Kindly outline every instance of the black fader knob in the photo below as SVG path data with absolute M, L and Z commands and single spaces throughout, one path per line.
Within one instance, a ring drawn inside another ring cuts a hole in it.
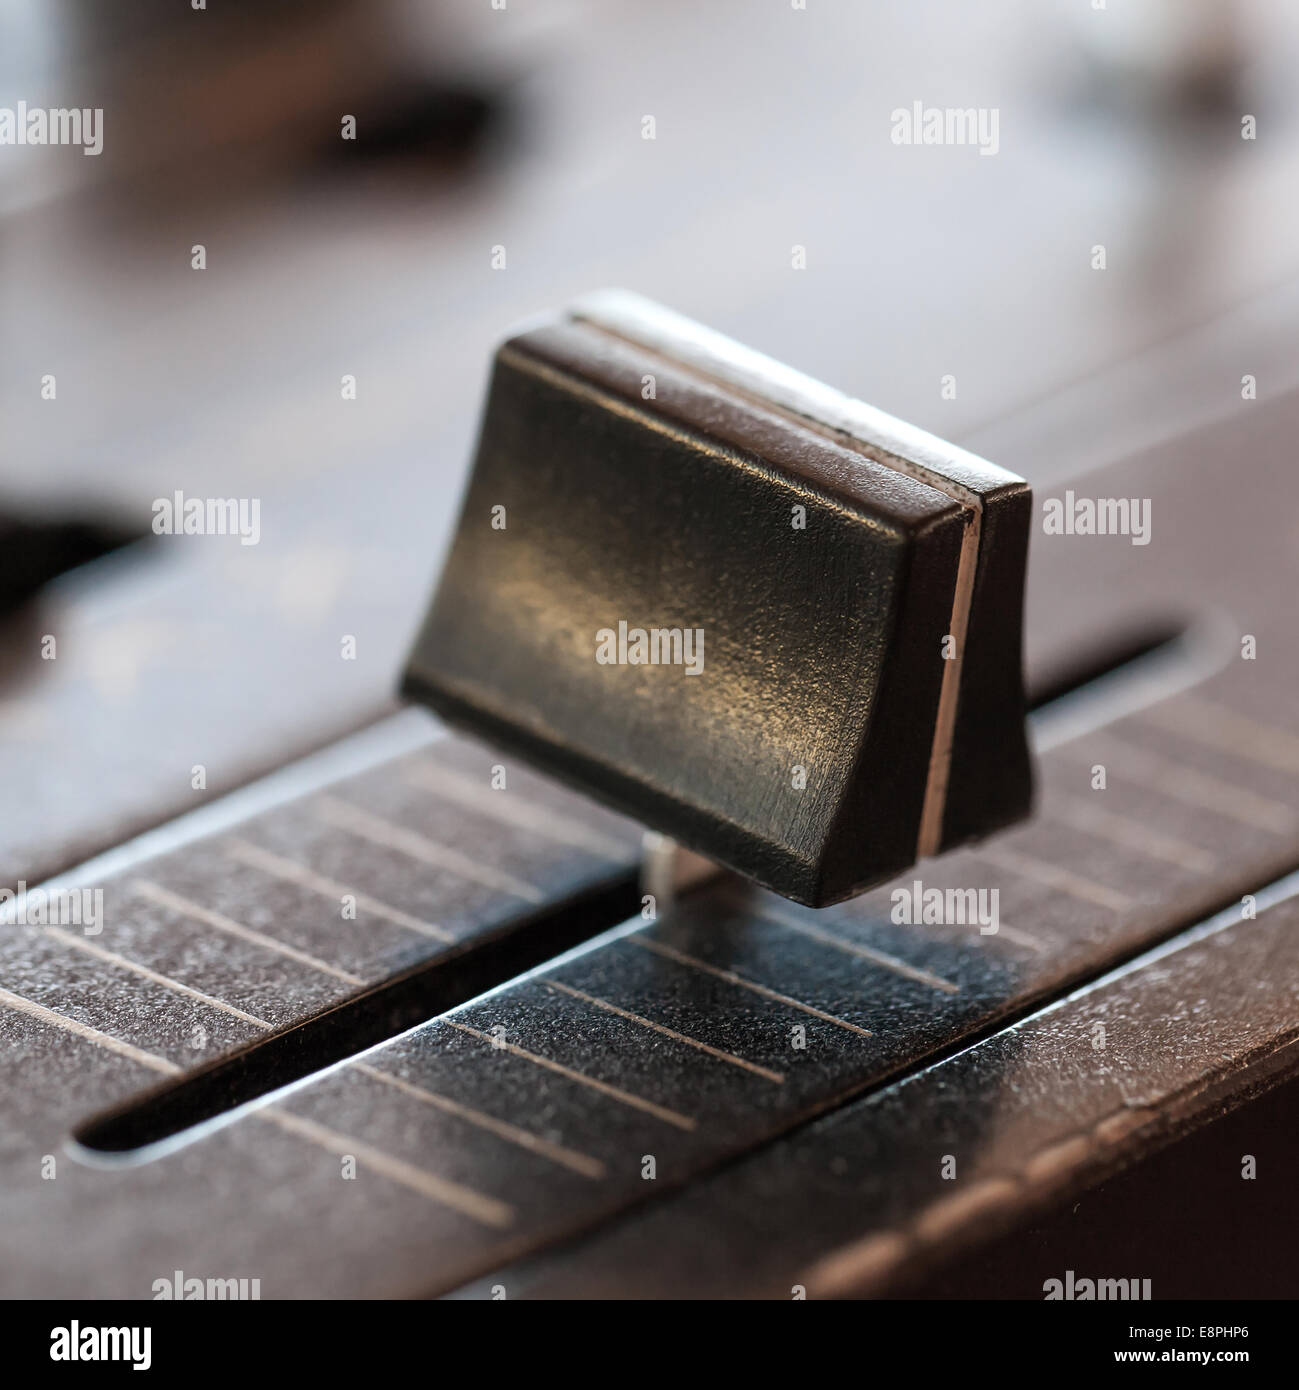
M 472 476 L 448 561 L 404 675 L 404 693 L 686 847 L 792 899 L 815 907 L 844 899 L 932 855 L 1026 816 L 1032 793 L 1021 662 L 1022 606 L 1031 494 L 1024 480 L 636 296 L 606 291 L 511 339 L 498 350 Z

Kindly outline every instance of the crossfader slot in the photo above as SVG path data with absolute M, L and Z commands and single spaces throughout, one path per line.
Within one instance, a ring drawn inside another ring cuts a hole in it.
M 632 914 L 639 902 L 635 874 L 621 873 L 593 891 L 506 926 L 428 964 L 417 966 L 300 1024 L 257 1041 L 119 1109 L 90 1121 L 74 1135 L 81 1148 L 98 1155 L 139 1154 L 219 1117 L 232 1117 L 241 1107 L 298 1082 L 388 1040 L 483 993 L 519 973 L 544 963 Z
M 400 973 L 304 1021 L 269 1033 L 175 1081 L 166 1082 L 120 1107 L 88 1119 L 74 1134 L 82 1154 L 103 1161 L 154 1157 L 213 1124 L 233 1119 L 242 1109 L 286 1090 L 502 985 L 629 919 L 640 910 L 636 874 L 621 870 L 590 891 L 518 918 L 485 937 L 477 936 L 458 949 Z M 1199 680 L 1217 647 L 1211 628 L 1164 621 L 1144 624 L 1091 649 L 1067 675 L 1032 693 L 1034 741 L 1055 745 L 1081 717 L 1090 728 Z

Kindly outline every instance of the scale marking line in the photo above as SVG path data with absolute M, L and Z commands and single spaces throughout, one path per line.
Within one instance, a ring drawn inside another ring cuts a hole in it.
M 135 879 L 132 888 L 143 896 L 164 907 L 289 959 L 354 986 L 363 986 L 367 981 L 277 939 L 267 936 L 147 879 Z
M 442 1018 L 440 1022 L 479 1039 L 493 1047 L 540 1066 L 597 1091 L 630 1107 L 651 1115 L 684 1131 L 691 1132 L 697 1128 L 697 1122 L 692 1118 L 577 1071 L 551 1059 L 495 1037 L 478 1029 L 450 1018 Z
M 1107 730 L 1103 737 L 1118 753 L 1117 767 L 1120 774 L 1146 781 L 1154 790 L 1171 799 L 1233 819 L 1252 828 L 1278 835 L 1293 833 L 1298 818 L 1294 810 L 1280 802 L 1261 796 L 1211 775 L 1188 768 L 1121 739 Z
M 1217 862 L 1209 852 L 1182 840 L 1153 829 L 1136 819 L 1094 804 L 1081 797 L 1057 794 L 1043 809 L 1044 816 L 1125 849 L 1135 850 L 1145 855 L 1200 874 L 1211 873 Z
M 559 1144 L 554 1143 L 517 1126 L 363 1062 L 353 1063 L 352 1069 L 434 1107 L 498 1136 L 515 1145 L 552 1161 L 590 1179 L 601 1179 L 606 1176 L 606 1165 L 600 1160 Z
M 56 927 L 45 927 L 44 933 L 69 948 L 84 952 L 113 966 L 138 975 L 169 990 L 191 998 L 261 1029 L 270 1029 L 271 1025 L 220 999 L 183 983 L 136 961 Z
M 900 976 L 949 994 L 960 993 L 960 986 L 954 982 L 878 949 L 839 936 L 818 925 L 784 913 L 777 908 L 766 905 L 745 905 L 757 916 L 848 954 L 865 960 Z
M 395 850 L 418 861 L 533 903 L 542 903 L 544 895 L 538 888 L 507 873 L 481 864 L 461 853 L 331 794 L 321 793 L 314 798 L 317 813 L 326 823 L 385 848 Z
M 348 887 L 305 866 L 236 837 L 226 840 L 227 854 L 242 864 L 261 870 L 285 881 L 296 884 L 336 901 L 345 896 L 353 896 L 358 907 L 364 911 L 387 920 L 396 925 L 448 943 L 455 943 L 455 935 L 445 928 L 425 921 L 371 896 Z
M 453 1209 L 487 1226 L 502 1230 L 513 1224 L 515 1213 L 510 1205 L 396 1157 L 365 1142 L 293 1113 L 272 1106 L 251 1113 L 286 1131 L 297 1135 L 340 1157 L 353 1156 L 361 1163 L 383 1176 L 435 1202 Z
M 1127 895 L 1055 864 L 1001 845 L 982 845 L 977 850 L 978 857 L 997 866 L 1091 904 L 1099 906 L 1121 915 L 1133 907 L 1133 900 Z
M 165 1075 L 179 1075 L 182 1069 L 168 1060 L 18 995 L 0 987 L 0 1004 L 71 1033 L 104 1049 Z
M 777 1084 L 784 1084 L 784 1074 L 753 1062 L 678 1031 L 550 977 L 540 977 L 541 983 L 568 995 L 696 1049 L 715 1058 L 732 1064 Z
M 1201 696 L 1183 694 L 1141 713 L 1144 719 L 1212 750 L 1226 752 L 1244 758 L 1270 770 L 1280 769 L 1288 773 L 1299 774 L 1299 739 L 1293 733 L 1261 722 Z
M 499 791 L 483 785 L 467 773 L 444 766 L 429 757 L 416 762 L 405 775 L 408 784 L 464 806 L 507 825 L 530 831 L 558 843 L 583 850 L 597 857 L 617 861 L 628 857 L 628 846 L 569 815 L 503 790 Z
M 637 933 L 624 938 L 629 942 L 691 968 L 697 969 L 764 997 L 788 1006 L 863 1037 L 869 1037 L 873 1034 L 867 1029 L 769 988 L 723 968 L 718 967 L 663 943 Z

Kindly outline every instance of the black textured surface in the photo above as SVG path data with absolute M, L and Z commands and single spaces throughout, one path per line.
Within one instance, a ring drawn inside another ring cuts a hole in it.
M 1223 1278 L 1212 1266 L 1227 1237 L 1225 1211 L 1254 1228 L 1294 1205 L 1285 1161 L 1295 1152 L 1291 1134 L 1275 1122 L 1276 1104 L 1240 1111 L 1231 1129 L 1235 1149 L 1210 1131 L 1209 1148 L 1191 1160 L 1182 1141 L 1180 1183 L 1154 1201 L 1150 1181 L 1176 1170 L 1171 1157 L 1155 1162 L 1153 1174 L 1121 1184 L 1143 1193 L 1166 1231 L 1174 1192 L 1182 1201 L 1172 1248 L 1155 1253 L 1139 1228 L 1149 1213 L 1126 1200 L 1130 1230 L 1116 1225 L 1120 1202 L 1103 1231 L 1068 1219 L 1058 1197 L 1194 1129 L 1299 1067 L 1299 986 L 1295 929 L 1299 903 L 1291 896 L 1252 921 L 1230 916 L 1175 940 L 1155 956 L 911 1078 L 831 1115 L 670 1200 L 612 1226 L 578 1249 L 491 1275 L 518 1297 L 788 1297 L 800 1286 L 809 1298 L 889 1293 L 1043 1298 L 1044 1279 L 1065 1275 L 1152 1278 L 1154 1298 L 1238 1296 L 1261 1276 Z M 1274 1236 L 1253 1243 L 1255 1254 L 1274 1253 L 1266 1296 L 1283 1296 L 1295 1277 Z M 926 1277 L 959 1251 L 964 1255 L 929 1286 Z M 1257 1176 L 1242 1182 L 1244 1156 L 1252 1154 Z M 1040 1208 L 1049 1213 L 1045 1230 L 1025 1219 Z M 966 1252 L 992 1236 L 989 1256 Z M 1278 1093 L 1294 1100 L 1293 1083 Z

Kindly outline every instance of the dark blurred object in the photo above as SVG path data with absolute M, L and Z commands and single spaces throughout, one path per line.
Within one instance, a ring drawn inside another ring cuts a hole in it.
M 497 94 L 469 86 L 430 82 L 411 85 L 385 97 L 375 110 L 358 115 L 358 132 L 364 131 L 364 138 L 345 142 L 334 139 L 327 145 L 327 153 L 334 166 L 392 159 L 425 158 L 441 164 L 455 164 L 471 158 L 481 150 L 485 138 L 498 124 L 503 105 Z
M 1238 106 L 1251 53 L 1239 0 L 1147 0 L 1142 4 L 1095 5 L 1074 15 L 1086 63 L 1088 83 L 1097 101 L 1106 108 L 1133 109 L 1176 118 L 1230 111 Z
M 460 7 L 435 3 L 399 5 L 387 0 L 276 0 L 272 3 L 214 3 L 204 8 L 148 3 L 100 4 L 65 0 L 56 7 L 20 6 L 0 40 L 0 78 L 22 83 L 22 95 L 33 105 L 58 105 L 74 90 L 80 106 L 102 109 L 105 135 L 100 158 L 46 162 L 12 205 L 44 201 L 90 182 L 110 189 L 132 207 L 140 197 L 181 180 L 190 200 L 230 199 L 237 191 L 275 180 L 331 142 L 342 147 L 339 153 L 460 155 L 475 146 L 495 103 L 489 95 L 502 74 L 485 41 L 499 31 L 491 13 L 465 15 Z M 342 134 L 348 122 L 355 122 L 354 137 Z
M 48 583 L 71 570 L 88 563 L 141 538 L 144 532 L 132 532 L 122 525 L 76 518 L 24 519 L 0 512 L 0 616 L 8 614 L 33 599 Z

